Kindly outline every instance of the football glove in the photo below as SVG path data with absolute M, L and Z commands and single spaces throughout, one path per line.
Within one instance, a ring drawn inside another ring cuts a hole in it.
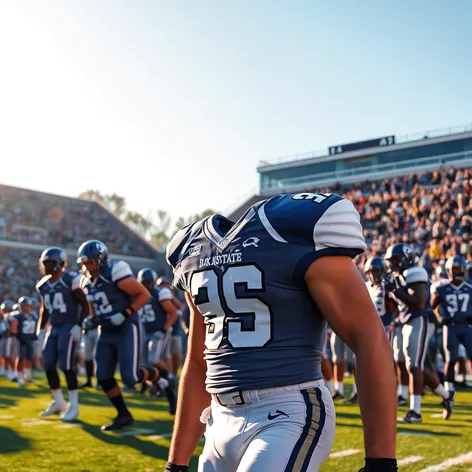
M 398 470 L 397 463 L 396 459 L 378 458 L 365 458 L 365 464 L 363 468 L 358 471 L 361 472 L 397 472 Z
M 398 277 L 391 273 L 384 278 L 384 287 L 387 292 L 393 292 L 400 286 L 399 282 L 397 278 Z
M 112 315 L 109 319 L 112 324 L 116 326 L 119 326 L 125 321 L 126 317 L 124 314 L 120 313 L 115 313 L 117 314 Z
M 449 318 L 445 317 L 441 317 L 438 321 L 440 322 L 441 326 L 447 326 L 451 324 L 452 322 L 453 321 Z
M 78 343 L 81 341 L 82 329 L 79 325 L 74 325 L 70 331 L 70 333 L 71 337 L 74 342 Z
M 96 329 L 99 324 L 97 317 L 89 316 L 84 319 L 83 324 L 82 326 L 86 333 L 90 330 Z
M 472 324 L 472 315 L 467 315 L 465 319 L 466 323 L 471 324 Z

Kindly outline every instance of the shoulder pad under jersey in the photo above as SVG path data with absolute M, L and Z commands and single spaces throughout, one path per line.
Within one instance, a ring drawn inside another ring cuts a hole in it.
M 422 282 L 427 283 L 429 282 L 429 277 L 427 271 L 422 267 L 410 267 L 403 272 L 403 276 L 407 284 L 418 283 Z

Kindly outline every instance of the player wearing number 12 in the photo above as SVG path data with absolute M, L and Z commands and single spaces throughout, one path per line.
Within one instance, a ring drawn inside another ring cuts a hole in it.
M 81 264 L 84 277 L 81 284 L 92 306 L 93 316 L 85 320 L 85 327 L 89 329 L 101 325 L 101 333 L 96 348 L 95 357 L 97 368 L 97 379 L 108 398 L 117 410 L 118 414 L 111 424 L 103 426 L 102 430 L 110 431 L 130 426 L 134 420 L 125 403 L 119 386 L 114 377 L 116 368 L 119 363 L 122 380 L 125 385 L 132 385 L 149 380 L 154 383 L 159 382 L 163 389 L 168 386 L 166 370 L 140 366 L 142 348 L 140 322 L 138 312 L 150 298 L 150 293 L 134 276 L 130 267 L 125 261 L 110 261 L 107 247 L 101 241 L 91 240 L 83 243 L 78 250 L 77 263 Z M 170 399 L 168 395 L 169 403 L 175 402 L 175 396 Z
M 43 411 L 42 416 L 48 416 L 60 413 L 66 409 L 66 404 L 62 394 L 58 372 L 56 367 L 58 363 L 66 378 L 69 395 L 70 407 L 62 417 L 62 421 L 73 421 L 79 415 L 77 374 L 73 364 L 73 356 L 80 342 L 82 330 L 81 326 L 83 318 L 89 314 L 89 305 L 86 297 L 80 286 L 81 275 L 72 271 L 66 271 L 67 261 L 66 253 L 58 247 L 52 247 L 43 251 L 39 260 L 41 272 L 45 275 L 37 284 L 36 288 L 41 298 L 40 319 L 39 327 L 44 328 L 48 322 L 50 326 L 46 334 L 43 350 L 43 365 L 54 400 L 47 410 Z
M 333 194 L 302 193 L 295 195 L 281 195 L 255 204 L 235 223 L 220 215 L 214 215 L 182 228 L 167 245 L 167 258 L 174 271 L 174 284 L 185 292 L 191 310 L 188 352 L 181 378 L 175 426 L 166 470 L 173 472 L 188 470 L 188 463 L 206 425 L 206 441 L 199 463 L 199 472 L 317 472 L 328 457 L 334 437 L 335 416 L 332 398 L 322 379 L 321 358 L 327 322 L 356 354 L 358 390 L 364 425 L 366 456 L 366 471 L 396 471 L 395 448 L 396 416 L 395 379 L 389 344 L 362 277 L 351 259 L 366 250 L 359 215 L 350 201 Z M 379 379 L 375 389 L 371 388 L 371 378 Z

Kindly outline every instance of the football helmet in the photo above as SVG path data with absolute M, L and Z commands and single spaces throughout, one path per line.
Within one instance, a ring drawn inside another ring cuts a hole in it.
M 369 258 L 366 262 L 364 267 L 364 271 L 368 280 L 373 283 L 380 283 L 383 278 L 385 274 L 385 261 L 381 257 L 375 256 L 376 257 Z
M 51 275 L 60 271 L 67 266 L 67 256 L 64 250 L 58 247 L 50 247 L 42 252 L 39 261 L 40 270 L 43 275 Z
M 449 258 L 446 262 L 445 267 L 447 275 L 450 281 L 457 282 L 461 282 L 466 279 L 467 271 L 467 264 L 465 259 L 462 256 L 456 255 Z
M 388 247 L 384 258 L 387 264 L 387 268 L 388 268 L 390 272 L 403 272 L 414 264 L 415 258 L 414 248 L 410 245 L 405 243 L 398 243 L 392 245 Z

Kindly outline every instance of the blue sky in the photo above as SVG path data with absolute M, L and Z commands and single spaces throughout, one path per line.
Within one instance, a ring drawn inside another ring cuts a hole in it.
M 437 0 L 395 1 L 229 1 L 205 0 L 149 1 L 85 0 L 74 2 L 12 0 L 0 3 L 0 43 L 2 47 L 2 71 L 0 75 L 0 182 L 74 196 L 88 187 L 124 195 L 132 210 L 167 209 L 174 218 L 211 208 L 226 213 L 257 188 L 257 162 L 292 154 L 322 149 L 334 144 L 390 134 L 399 135 L 472 122 L 472 27 L 472 2 L 465 0 L 446 2 Z

